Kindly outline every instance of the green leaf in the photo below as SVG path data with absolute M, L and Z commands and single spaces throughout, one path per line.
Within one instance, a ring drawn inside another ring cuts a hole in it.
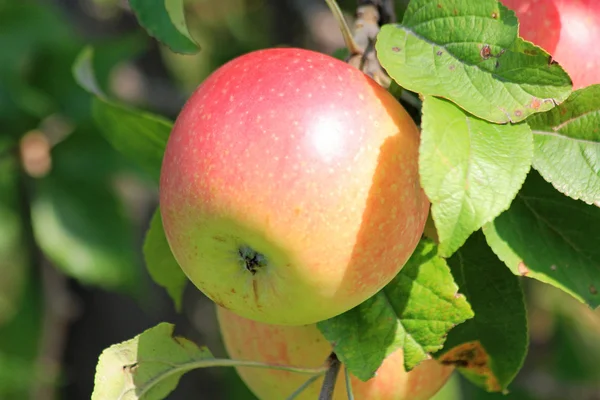
M 93 116 L 96 123 L 103 135 L 114 148 L 149 172 L 157 183 L 159 179 L 162 161 L 168 138 L 172 128 L 171 122 L 159 116 L 128 108 L 96 98 L 93 101 Z
M 150 400 L 166 398 L 168 394 L 174 390 L 183 374 L 196 368 L 215 367 L 231 367 L 240 366 L 275 369 L 310 375 L 323 374 L 326 369 L 322 367 L 312 368 L 266 364 L 252 361 L 243 361 L 227 359 L 215 359 L 206 347 L 199 347 L 185 338 L 173 336 L 174 325 L 166 323 L 162 323 L 149 329 L 132 339 L 110 347 L 102 352 L 96 370 L 94 390 L 92 394 L 92 400 L 119 400 L 141 399 Z
M 422 240 L 407 263 L 393 281 L 377 294 L 360 305 L 341 315 L 318 323 L 318 327 L 323 334 L 334 346 L 334 351 L 350 372 L 363 381 L 372 378 L 386 356 L 399 349 L 403 349 L 406 369 L 410 370 L 427 358 L 429 354 L 441 349 L 449 329 L 474 316 L 463 295 L 457 293 L 458 289 L 445 261 L 437 255 L 437 249 L 431 240 Z
M 432 204 L 431 212 L 438 234 L 440 255 L 447 257 L 454 253 L 472 233 L 507 209 L 523 183 L 530 168 L 533 155 L 533 143 L 531 131 L 526 123 L 499 125 L 490 123 L 468 114 L 447 100 L 426 96 L 424 102 L 419 166 L 422 185 Z
M 173 325 L 166 323 L 162 323 L 149 329 L 132 339 L 110 347 L 101 353 L 96 370 L 95 385 L 91 400 L 165 399 L 176 387 L 182 375 L 193 368 L 195 361 L 212 359 L 212 355 L 206 347 L 199 348 L 191 341 L 181 337 L 173 337 Z
M 36 240 L 49 259 L 66 274 L 86 284 L 91 284 L 110 289 L 118 289 L 136 292 L 140 285 L 140 270 L 133 251 L 133 234 L 130 222 L 126 217 L 122 206 L 112 190 L 102 182 L 71 179 L 56 173 L 38 181 L 35 197 L 32 202 L 32 221 Z
M 198 53 L 199 47 L 190 34 L 185 21 L 183 0 L 130 0 L 129 4 L 136 15 L 139 23 L 150 35 L 166 45 L 172 50 L 177 53 L 190 54 Z
M 0 143 L 0 271 L 0 327 L 14 317 L 20 306 L 30 268 L 30 252 L 25 242 L 23 211 L 20 205 L 21 200 L 19 189 L 20 170 L 18 165 L 17 158 L 10 155 L 9 151 Z
M 97 81 L 94 71 L 93 64 L 93 59 L 94 51 L 92 46 L 86 46 L 78 55 L 76 58 L 72 68 L 72 72 L 75 80 L 81 87 L 90 93 L 102 98 L 106 97 Z
M 580 199 L 590 204 L 600 201 L 600 85 L 594 85 L 574 92 L 562 105 L 546 113 L 534 115 L 527 120 L 534 134 L 535 149 L 533 167 L 549 182 L 559 191 L 575 199 Z
M 102 92 L 96 80 L 92 66 L 93 50 L 88 47 L 81 52 L 73 66 L 73 74 L 80 85 L 89 92 L 97 97 L 93 98 L 92 109 L 94 120 L 102 134 L 112 146 L 128 158 L 149 172 L 157 183 L 159 179 L 162 160 L 167 142 L 173 124 L 163 117 L 138 110 L 119 105 L 106 99 L 106 95 Z
M 460 371 L 466 373 L 467 378 L 475 376 L 475 381 L 488 391 L 504 391 L 514 378 L 522 366 L 528 349 L 528 339 L 527 318 L 522 289 L 519 281 L 494 254 L 486 243 L 484 235 L 479 230 L 447 261 L 460 290 L 466 297 L 473 309 L 475 317 L 457 326 L 450 331 L 443 350 L 435 356 L 443 362 L 458 366 Z
M 175 259 L 168 244 L 163 227 L 159 208 L 155 212 L 151 221 L 150 228 L 146 236 L 143 249 L 144 256 L 147 268 L 153 280 L 159 285 L 165 288 L 175 304 L 176 311 L 181 311 L 183 293 L 188 280 L 186 276 Z
M 574 200 L 559 193 L 536 172 L 532 171 L 509 209 L 493 221 L 484 226 L 484 232 L 488 243 L 497 256 L 507 265 L 514 274 L 522 275 L 548 283 L 565 291 L 581 301 L 593 307 L 600 305 L 600 246 L 598 246 L 598 226 L 600 226 L 600 208 Z
M 558 64 L 551 62 L 550 56 L 540 48 L 518 38 L 518 23 L 514 13 L 494 0 L 411 0 L 401 24 L 382 26 L 376 45 L 378 57 L 382 65 L 393 79 L 406 89 L 424 94 L 445 97 L 476 116 L 497 123 L 520 122 L 533 113 L 547 111 L 567 98 L 573 86 L 568 75 Z

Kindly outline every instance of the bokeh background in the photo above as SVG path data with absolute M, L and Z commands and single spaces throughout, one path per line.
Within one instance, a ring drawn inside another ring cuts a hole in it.
M 260 48 L 291 45 L 332 53 L 343 46 L 341 35 L 323 0 L 188 0 L 187 7 L 188 24 L 203 50 L 195 56 L 176 55 L 152 40 L 139 26 L 124 0 L 0 0 L 0 399 L 78 400 L 91 398 L 97 359 L 104 348 L 128 339 L 163 320 L 177 324 L 178 333 L 210 348 L 217 356 L 225 356 L 211 302 L 191 286 L 186 289 L 183 312 L 177 313 L 165 292 L 148 278 L 141 252 L 144 236 L 157 203 L 157 188 L 148 176 L 106 144 L 92 120 L 89 95 L 76 85 L 70 70 L 75 57 L 89 43 L 96 51 L 94 64 L 100 84 L 111 96 L 123 102 L 174 119 L 189 94 L 212 70 L 238 55 Z M 524 281 L 530 324 L 531 342 L 527 362 L 506 396 L 486 394 L 456 375 L 435 400 L 489 399 L 548 400 L 600 400 L 600 312 L 591 311 L 559 291 L 530 281 Z M 231 368 L 197 370 L 186 374 L 170 399 L 254 399 Z M 353 15 L 355 1 L 340 1 L 350 20 Z M 400 15 L 407 1 L 397 1 L 397 10 Z

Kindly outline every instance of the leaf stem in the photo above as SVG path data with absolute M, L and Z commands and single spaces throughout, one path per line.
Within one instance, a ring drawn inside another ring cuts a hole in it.
M 324 374 L 325 372 L 317 374 L 316 374 L 311 377 L 305 382 L 289 396 L 286 400 L 293 400 L 298 396 L 309 386 Z
M 341 363 L 338 359 L 336 355 L 332 352 L 328 359 L 329 367 L 325 375 L 319 398 L 318 400 L 332 400 L 336 382 L 339 371 L 341 367 Z
M 350 375 L 348 370 L 345 366 L 344 370 L 346 389 L 347 395 L 347 399 L 350 400 L 354 400 L 353 390 L 352 387 Z
M 264 363 L 252 361 L 227 359 L 203 359 L 177 365 L 155 377 L 145 386 L 141 388 L 133 386 L 122 392 L 120 399 L 124 399 L 129 392 L 135 391 L 137 398 L 141 398 L 147 393 L 156 385 L 160 383 L 165 379 L 178 374 L 183 374 L 194 369 L 212 367 L 244 367 L 265 368 L 285 371 L 306 374 L 321 375 L 327 372 L 329 367 L 328 364 L 315 368 L 306 368 Z M 155 362 L 156 363 L 164 363 L 163 361 L 151 360 L 144 360 L 145 363 Z

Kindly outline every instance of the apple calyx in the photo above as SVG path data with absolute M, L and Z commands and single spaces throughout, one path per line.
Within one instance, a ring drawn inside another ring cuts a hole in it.
M 238 253 L 241 265 L 243 267 L 253 275 L 255 275 L 258 271 L 258 270 L 267 266 L 268 262 L 267 258 L 263 254 L 258 252 L 250 247 L 246 245 L 241 245 L 238 250 Z

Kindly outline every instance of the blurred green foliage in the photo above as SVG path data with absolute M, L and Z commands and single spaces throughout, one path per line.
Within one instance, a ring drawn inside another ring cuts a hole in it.
M 155 202 L 156 183 L 152 175 L 115 151 L 102 135 L 93 114 L 91 96 L 75 82 L 70 68 L 83 47 L 91 44 L 95 51 L 93 65 L 100 88 L 112 97 L 172 118 L 187 96 L 212 70 L 239 55 L 255 49 L 289 44 L 290 38 L 278 37 L 279 7 L 266 0 L 191 0 L 186 2 L 188 23 L 203 51 L 193 56 L 177 55 L 152 41 L 141 28 L 131 23 L 133 17 L 115 0 L 70 2 L 86 6 L 76 10 L 59 7 L 59 2 L 43 0 L 0 0 L 0 173 L 0 399 L 29 399 L 40 383 L 66 384 L 61 378 L 43 370 L 39 355 L 43 342 L 44 298 L 50 294 L 42 276 L 43 258 L 82 287 L 99 287 L 108 292 L 125 293 L 143 304 L 146 300 L 148 280 L 141 261 L 141 236 L 148 226 L 151 208 L 145 215 L 142 204 Z M 527 297 L 530 312 L 532 343 L 526 365 L 511 387 L 509 396 L 487 394 L 456 375 L 434 400 L 487 399 L 547 400 L 552 399 L 600 399 L 600 368 L 597 361 L 600 356 L 600 313 L 591 311 L 555 290 L 531 283 Z M 220 374 L 211 384 L 224 386 L 224 398 L 241 400 L 254 398 L 232 369 Z M 354 0 L 340 2 L 348 13 L 353 14 Z M 309 43 L 303 35 L 293 39 L 295 45 Z M 399 17 L 407 1 L 396 1 Z M 93 380 L 94 370 L 84 371 Z M 297 27 L 298 21 L 282 21 Z M 114 328 L 100 325 L 97 330 Z

